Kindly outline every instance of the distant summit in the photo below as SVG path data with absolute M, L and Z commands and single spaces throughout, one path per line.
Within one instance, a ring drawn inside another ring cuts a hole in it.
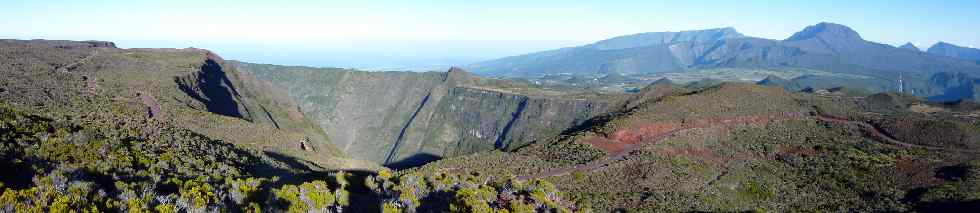
M 768 75 L 767 77 L 755 83 L 758 85 L 771 86 L 781 86 L 789 84 L 790 81 L 786 79 L 776 76 L 772 75 Z
M 899 48 L 904 49 L 912 50 L 917 51 L 921 51 L 920 49 L 910 42 L 907 43 L 903 45 L 899 46 Z
M 512 77 L 533 77 L 560 74 L 576 76 L 591 80 L 598 76 L 614 73 L 629 75 L 728 68 L 774 70 L 772 71 L 791 70 L 799 68 L 830 73 L 843 73 L 865 77 L 861 78 L 824 75 L 799 79 L 795 78 L 788 81 L 798 85 L 825 88 L 844 86 L 880 91 L 891 90 L 900 74 L 927 76 L 940 72 L 980 73 L 980 52 L 974 49 L 960 48 L 941 44 L 930 50 L 931 55 L 909 50 L 918 48 L 911 44 L 904 45 L 903 49 L 890 45 L 865 40 L 853 28 L 840 24 L 824 22 L 805 27 L 784 40 L 776 40 L 746 36 L 731 28 L 721 28 L 676 32 L 652 32 L 617 37 L 582 46 L 564 48 L 496 59 L 469 65 L 465 68 L 481 75 Z M 916 90 L 920 92 L 942 93 L 940 90 Z M 924 81 L 921 77 L 904 79 L 908 81 Z M 771 79 L 775 84 L 777 79 Z
M 665 78 L 661 78 L 649 84 L 648 86 L 666 85 L 670 85 L 671 86 L 676 85 L 674 82 L 669 79 L 664 77 Z
M 626 75 L 632 74 L 683 69 L 698 58 L 692 54 L 699 53 L 689 48 L 696 46 L 705 46 L 728 40 L 747 38 L 732 27 L 674 32 L 651 32 L 622 36 L 600 41 L 587 45 L 564 48 L 508 57 L 472 64 L 465 67 L 469 70 L 485 75 L 498 76 L 537 76 L 566 73 L 573 74 L 602 74 L 615 72 Z
M 617 72 L 612 72 L 601 78 L 599 80 L 606 82 L 619 82 L 628 81 L 630 78 L 621 74 Z
M 781 87 L 786 89 L 790 91 L 798 91 L 802 89 L 798 84 L 789 80 L 773 75 L 768 75 L 767 77 L 755 83 L 758 85 Z
M 700 30 L 673 32 L 651 32 L 622 36 L 600 41 L 586 46 L 601 50 L 608 50 L 623 49 L 655 45 L 660 45 L 683 42 L 701 43 L 719 41 L 719 40 L 745 37 L 740 33 L 730 26 L 725 28 L 720 28 Z
M 926 51 L 931 54 L 950 57 L 980 62 L 980 49 L 965 47 L 960 46 L 944 42 L 939 42 L 930 48 Z
M 785 41 L 794 41 L 818 38 L 825 40 L 863 40 L 858 33 L 849 27 L 840 24 L 825 22 L 824 22 L 807 27 L 801 31 L 796 33 L 787 39 Z

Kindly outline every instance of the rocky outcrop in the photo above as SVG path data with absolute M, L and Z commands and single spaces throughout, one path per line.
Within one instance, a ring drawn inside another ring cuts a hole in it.
M 111 48 L 117 48 L 114 42 L 104 41 L 85 41 L 81 43 L 84 43 L 89 44 L 91 48 L 92 47 L 96 47 Z
M 562 131 L 608 111 L 611 103 L 602 99 L 579 99 L 563 95 L 544 95 L 512 91 L 523 89 L 522 85 L 514 85 L 504 81 L 476 77 L 456 67 L 446 72 L 413 73 L 407 72 L 366 72 L 338 69 L 323 69 L 239 63 L 235 67 L 288 90 L 306 114 L 318 122 L 326 131 L 335 145 L 354 157 L 378 162 L 396 168 L 416 165 L 439 158 L 495 149 L 510 150 L 534 141 L 549 139 Z
M 251 114 L 248 107 L 241 103 L 243 100 L 221 65 L 219 63 L 220 58 L 212 57 L 208 57 L 200 67 L 200 71 L 184 76 L 175 77 L 174 80 L 179 89 L 195 100 L 195 103 L 188 103 L 189 106 L 196 106 L 200 109 L 205 109 L 210 112 L 226 116 L 241 118 L 247 120 L 251 120 Z

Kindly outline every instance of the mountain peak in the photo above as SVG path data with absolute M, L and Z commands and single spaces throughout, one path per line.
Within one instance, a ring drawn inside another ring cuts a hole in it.
M 910 42 L 907 42 L 906 44 L 899 46 L 899 48 L 912 50 L 917 51 L 922 51 L 919 48 Z
M 938 41 L 937 43 L 932 46 L 958 46 L 947 42 L 942 41 Z
M 980 62 L 980 49 L 965 47 L 941 41 L 940 41 L 929 48 L 925 51 L 931 54 L 963 59 Z
M 733 27 L 724 27 L 722 28 L 711 29 L 709 30 L 713 30 L 724 35 L 739 37 L 745 36 L 739 32 Z
M 966 47 L 965 47 L 950 43 L 942 41 L 940 41 L 927 49 L 931 50 L 935 50 L 954 49 L 959 49 L 968 48 Z
M 472 74 L 461 68 L 453 66 L 449 70 L 445 72 L 445 77 L 444 81 L 448 81 L 452 80 L 457 81 L 462 80 L 469 79 L 473 77 Z
M 649 84 L 649 86 L 660 85 L 675 85 L 675 83 L 669 79 L 665 77 L 663 77 Z
M 460 72 L 464 73 L 467 72 L 463 69 L 459 67 L 454 66 L 450 68 L 447 72 L 449 73 Z
M 789 41 L 803 40 L 815 38 L 832 39 L 841 39 L 845 40 L 862 39 L 858 33 L 849 27 L 839 24 L 826 22 L 822 22 L 815 25 L 809 26 L 801 31 L 796 33 L 786 40 Z

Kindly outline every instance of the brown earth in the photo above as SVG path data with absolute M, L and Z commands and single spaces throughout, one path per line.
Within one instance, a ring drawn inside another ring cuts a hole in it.
M 700 128 L 720 127 L 727 128 L 736 125 L 763 124 L 775 119 L 785 119 L 802 117 L 802 113 L 794 112 L 784 112 L 767 115 L 745 116 L 700 119 L 696 120 L 684 120 L 677 122 L 662 122 L 639 125 L 633 128 L 617 131 L 608 137 L 593 136 L 582 141 L 602 150 L 608 154 L 605 158 L 585 164 L 575 165 L 535 174 L 516 177 L 520 180 L 526 180 L 554 176 L 565 175 L 576 171 L 589 172 L 599 169 L 623 159 L 631 153 L 645 145 L 659 142 L 680 132 Z

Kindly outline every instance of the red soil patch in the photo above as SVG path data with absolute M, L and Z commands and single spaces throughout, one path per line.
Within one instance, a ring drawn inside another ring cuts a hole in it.
M 608 153 L 615 153 L 630 149 L 633 145 L 658 141 L 664 138 L 666 134 L 689 129 L 697 128 L 720 127 L 729 127 L 734 125 L 759 124 L 764 124 L 775 118 L 782 117 L 791 117 L 798 116 L 798 113 L 778 113 L 773 115 L 753 116 L 739 116 L 733 117 L 711 118 L 665 122 L 656 122 L 636 125 L 632 128 L 620 130 L 613 133 L 607 137 L 593 136 L 585 139 L 582 141 Z
M 152 96 L 149 95 L 144 93 L 140 93 L 139 96 L 143 105 L 147 108 L 148 112 L 148 117 L 153 118 L 159 118 L 163 116 L 161 107 L 160 106 L 155 100 Z
M 676 122 L 661 122 L 642 125 L 637 125 L 638 127 L 618 131 L 607 137 L 592 136 L 580 141 L 591 145 L 607 152 L 607 156 L 603 159 L 584 164 L 579 164 L 523 176 L 518 176 L 517 179 L 524 180 L 569 174 L 574 171 L 593 171 L 604 167 L 625 158 L 629 153 L 638 149 L 645 143 L 655 143 L 663 140 L 679 132 L 696 128 L 702 128 L 719 126 L 724 127 L 737 124 L 750 123 L 765 123 L 772 119 L 801 117 L 802 113 L 794 112 L 783 112 L 769 115 L 706 119 Z M 718 162 L 722 161 L 722 157 L 718 156 L 706 149 L 702 150 L 683 151 L 688 154 L 692 153 L 711 161 Z
M 647 136 L 660 135 L 669 131 L 681 128 L 681 125 L 677 123 L 654 123 L 650 124 L 641 125 L 636 128 L 618 131 L 612 134 L 610 139 L 617 141 L 621 143 L 628 143 L 633 144 L 641 142 L 644 137 Z

